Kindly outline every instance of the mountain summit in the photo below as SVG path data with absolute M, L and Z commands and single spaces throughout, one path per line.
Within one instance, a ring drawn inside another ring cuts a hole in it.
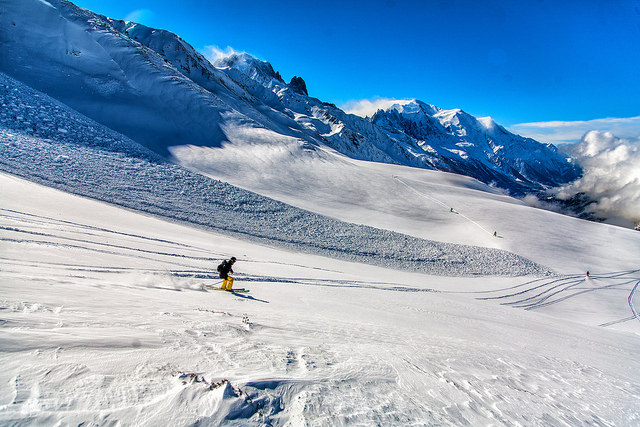
M 548 144 L 542 144 L 530 138 L 525 138 L 508 131 L 489 117 L 477 118 L 459 109 L 445 110 L 416 100 L 407 103 L 396 104 L 383 111 L 379 110 L 372 118 L 372 122 L 384 130 L 390 138 L 405 139 L 416 151 L 421 150 L 425 153 L 424 160 L 436 168 L 474 177 L 486 183 L 494 183 L 499 187 L 510 189 L 517 194 L 541 186 L 551 187 L 576 179 L 579 175 L 579 169 L 565 157 L 560 154 L 555 146 Z
M 417 100 L 397 104 L 368 118 L 347 114 L 336 106 L 309 96 L 305 81 L 296 75 L 288 84 L 271 64 L 244 53 L 231 55 L 212 64 L 176 34 L 127 21 L 117 21 L 80 8 L 65 0 L 7 0 L 0 18 L 0 56 L 8 59 L 0 62 L 1 71 L 55 98 L 87 116 L 180 163 L 181 159 L 171 147 L 190 146 L 219 147 L 246 141 L 248 128 L 254 133 L 260 129 L 260 143 L 287 145 L 295 141 L 313 152 L 315 147 L 328 146 L 351 158 L 447 171 L 470 176 L 518 195 L 564 184 L 580 177 L 581 169 L 559 153 L 554 146 L 512 134 L 489 118 L 478 119 L 460 110 L 444 110 Z

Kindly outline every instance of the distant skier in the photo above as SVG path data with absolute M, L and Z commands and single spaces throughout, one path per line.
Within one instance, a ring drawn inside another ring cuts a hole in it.
M 232 267 L 236 261 L 236 257 L 232 257 L 228 260 L 229 261 L 225 260 L 218 266 L 217 270 L 219 273 L 219 277 L 223 280 L 221 288 L 223 290 L 231 291 L 232 289 L 234 279 L 230 275 L 230 273 L 234 273 Z
M 494 237 L 498 237 L 497 232 L 498 231 L 494 231 L 493 235 Z

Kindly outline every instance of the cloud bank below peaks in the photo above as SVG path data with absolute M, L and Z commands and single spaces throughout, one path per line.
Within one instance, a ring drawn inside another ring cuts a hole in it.
M 575 145 L 562 147 L 583 167 L 584 173 L 583 177 L 571 183 L 556 190 L 558 199 L 567 199 L 579 193 L 584 193 L 597 203 L 590 205 L 590 209 L 600 217 L 607 218 L 613 223 L 630 226 L 640 222 L 640 139 L 624 139 L 616 137 L 611 132 L 590 131 Z
M 510 131 L 542 142 L 555 144 L 576 143 L 588 132 L 593 130 L 606 131 L 611 133 L 621 138 L 632 139 L 640 137 L 640 116 L 627 118 L 607 118 L 583 121 L 557 121 L 537 122 L 516 124 L 509 127 Z

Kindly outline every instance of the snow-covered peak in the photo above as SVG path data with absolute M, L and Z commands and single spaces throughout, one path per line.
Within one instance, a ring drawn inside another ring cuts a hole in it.
M 466 125 L 470 124 L 476 121 L 474 117 L 469 115 L 459 108 L 454 109 L 442 110 L 433 115 L 445 126 L 449 125 L 457 127 Z
M 259 62 L 259 60 L 251 55 L 245 52 L 235 52 L 235 51 L 227 55 L 222 56 L 217 58 L 213 64 L 215 67 L 224 69 L 234 67 L 242 71 L 246 71 L 253 67 L 253 64 Z
M 553 186 L 579 177 L 580 169 L 572 164 L 553 147 L 511 133 L 497 123 L 490 117 L 477 118 L 460 109 L 443 109 L 416 100 L 412 100 L 378 112 L 372 119 L 373 123 L 382 128 L 392 137 L 398 138 L 399 132 L 407 136 L 417 148 L 430 154 L 431 158 L 430 163 L 438 168 L 473 176 L 487 183 L 493 183 L 503 188 L 508 188 L 514 195 L 548 186 Z
M 268 84 L 274 79 L 280 82 L 284 83 L 284 81 L 279 73 L 273 67 L 269 62 L 263 61 L 247 53 L 235 53 L 235 52 L 230 55 L 220 58 L 214 63 L 214 66 L 220 69 L 234 69 L 246 75 L 255 80 Z
M 425 103 L 416 99 L 409 100 L 399 100 L 384 111 L 395 111 L 403 116 L 408 117 L 412 116 L 417 117 L 427 115 L 431 116 L 435 114 L 440 111 L 440 108 L 430 104 Z
M 399 113 L 416 111 L 417 107 L 417 99 L 412 99 L 410 100 L 394 100 L 392 105 L 385 109 L 387 111 L 396 111 Z

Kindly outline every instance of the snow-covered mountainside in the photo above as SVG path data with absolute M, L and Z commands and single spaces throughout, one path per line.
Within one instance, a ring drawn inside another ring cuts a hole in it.
M 310 425 L 636 425 L 640 419 L 638 381 L 640 341 L 637 313 L 640 277 L 636 262 L 640 244 L 635 232 L 532 209 L 466 177 L 392 165 L 354 161 L 318 149 L 315 162 L 327 168 L 310 187 L 308 181 L 309 157 L 294 150 L 303 166 L 288 171 L 299 176 L 294 192 L 314 194 L 313 186 L 329 188 L 331 176 L 345 188 L 348 182 L 364 182 L 381 194 L 392 194 L 400 187 L 413 196 L 387 210 L 387 198 L 369 197 L 356 186 L 348 212 L 357 225 L 392 217 L 385 230 L 345 223 L 295 208 L 183 169 L 123 136 L 0 73 L 0 261 L 0 423 L 10 425 Z M 215 264 L 233 254 L 237 257 L 235 286 L 251 289 L 249 294 L 219 292 Z M 480 240 L 484 247 L 443 244 L 415 237 L 435 232 L 448 241 Z M 555 275 L 536 263 L 488 245 L 505 245 L 553 267 Z M 499 239 L 490 235 L 494 226 L 500 229 Z
M 491 186 L 462 175 L 406 166 L 427 159 L 410 153 L 423 147 L 414 121 L 445 129 L 441 147 L 472 153 L 481 146 L 460 146 L 454 134 L 481 132 L 480 124 L 460 112 L 445 112 L 415 101 L 378 113 L 375 124 L 308 97 L 299 77 L 287 85 L 270 65 L 243 54 L 213 66 L 173 34 L 101 17 L 59 0 L 1 1 L 0 6 L 0 68 L 0 120 L 0 425 L 14 425 L 257 426 L 356 425 L 637 426 L 640 422 L 640 316 L 639 233 L 532 208 Z M 236 255 L 234 288 L 248 288 L 248 293 L 220 292 L 216 264 Z M 502 145 L 499 129 L 482 137 Z M 404 127 L 392 130 L 393 119 Z
M 314 214 L 203 176 L 171 163 L 148 149 L 7 76 L 0 73 L 0 330 L 0 424 L 15 425 L 316 425 L 636 425 L 640 419 L 638 291 L 640 275 L 637 265 L 640 242 L 635 231 L 580 220 L 528 207 L 470 178 L 434 171 L 353 160 L 318 149 L 313 156 L 291 149 L 289 189 L 310 197 L 333 191 L 333 184 L 350 192 L 349 205 L 309 201 L 311 207 L 330 206 L 337 217 L 349 214 L 352 224 Z M 235 287 L 250 288 L 249 294 L 219 292 L 215 264 L 231 255 L 237 256 Z M 429 241 L 419 237 L 435 235 L 443 242 L 480 242 L 482 247 Z M 354 224 L 379 224 L 387 230 Z
M 136 41 L 136 29 L 78 7 L 64 0 L 44 1 L 4 1 L 0 28 L 1 54 L 4 59 L 0 64 L 1 70 L 34 88 L 42 91 L 101 123 L 164 155 L 168 145 L 192 144 L 208 146 L 219 146 L 227 139 L 222 128 L 226 122 L 235 120 L 260 126 L 240 111 L 254 109 L 242 96 L 243 92 L 230 81 L 174 34 L 158 31 L 160 39 L 155 47 L 172 59 L 175 65 L 153 50 Z M 156 30 L 149 30 L 153 41 Z
M 362 225 L 350 224 L 312 213 L 200 175 L 168 162 L 133 141 L 94 122 L 0 73 L 0 99 L 3 107 L 0 113 L 0 169 L 35 181 L 137 210 L 197 224 L 236 235 L 241 235 L 301 251 L 381 265 L 394 266 L 437 274 L 456 275 L 491 274 L 501 275 L 548 274 L 549 270 L 517 255 L 500 250 L 430 241 Z
M 512 193 L 521 194 L 538 186 L 555 187 L 562 183 L 571 181 L 579 177 L 579 169 L 573 164 L 551 144 L 544 145 L 534 140 L 515 135 L 496 123 L 489 117 L 478 119 L 460 110 L 444 110 L 415 100 L 411 102 L 397 104 L 384 111 L 378 111 L 373 117 L 371 121 L 384 129 L 392 137 L 400 135 L 410 137 L 418 147 L 431 155 L 430 162 L 439 169 L 446 170 L 474 177 L 486 183 L 493 183 L 499 187 L 510 189 Z
M 580 177 L 580 168 L 559 152 L 555 146 L 512 134 L 489 118 L 478 119 L 460 110 L 443 110 L 416 100 L 397 104 L 384 111 L 379 111 L 370 119 L 347 114 L 338 108 L 295 90 L 285 84 L 269 64 L 245 54 L 234 54 L 214 64 L 260 99 L 269 99 L 269 105 L 290 115 L 298 122 L 321 137 L 329 146 L 356 159 L 380 161 L 453 172 L 469 176 L 508 190 L 515 195 L 543 188 L 554 187 Z
M 234 137 L 248 128 L 264 130 L 271 145 L 286 143 L 295 137 L 309 150 L 326 145 L 353 158 L 442 170 L 467 175 L 508 190 L 515 195 L 569 182 L 580 175 L 579 168 L 560 155 L 554 147 L 514 135 L 489 120 L 479 120 L 459 110 L 446 111 L 417 101 L 380 112 L 370 119 L 347 114 L 335 106 L 308 96 L 305 81 L 296 76 L 288 85 L 271 65 L 245 54 L 235 54 L 213 65 L 175 34 L 129 22 L 116 21 L 77 7 L 65 0 L 6 0 L 0 18 L 0 55 L 8 60 L 0 62 L 0 70 L 57 99 L 97 121 L 164 155 L 174 146 L 219 147 L 235 143 Z M 179 152 L 171 151 L 174 160 L 181 163 Z

